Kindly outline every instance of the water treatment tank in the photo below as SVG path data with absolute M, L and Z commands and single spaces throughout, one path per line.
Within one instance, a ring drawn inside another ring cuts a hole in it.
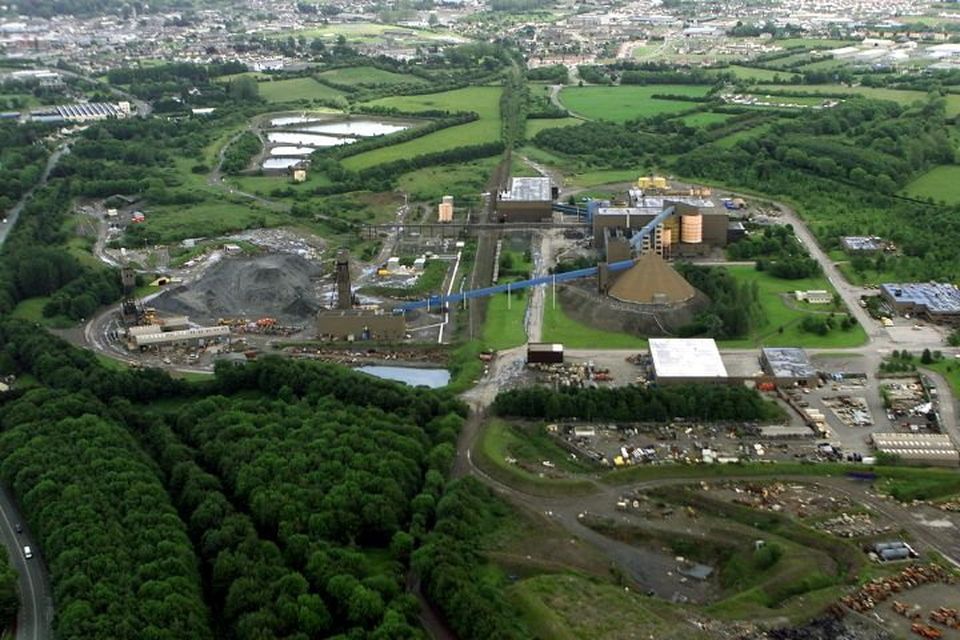
M 702 242 L 702 228 L 703 222 L 701 213 L 700 214 L 686 215 L 681 216 L 680 242 L 688 244 L 698 244 Z

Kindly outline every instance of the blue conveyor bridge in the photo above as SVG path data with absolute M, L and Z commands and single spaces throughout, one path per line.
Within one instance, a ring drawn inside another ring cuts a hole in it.
M 445 295 L 433 295 L 425 299 L 401 304 L 394 308 L 395 313 L 407 312 L 418 309 L 435 309 L 465 301 L 538 286 L 567 282 L 583 278 L 593 277 L 597 275 L 599 267 L 595 266 L 587 268 L 543 276 L 526 280 L 487 287 Z M 639 255 L 643 241 L 662 222 L 675 213 L 675 207 L 669 205 L 629 239 L 635 255 Z M 631 259 L 609 264 L 607 268 L 611 272 L 623 271 L 633 266 L 637 260 Z

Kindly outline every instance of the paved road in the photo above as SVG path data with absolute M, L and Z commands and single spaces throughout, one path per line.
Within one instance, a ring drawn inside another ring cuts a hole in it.
M 65 144 L 56 149 L 51 155 L 48 160 L 39 182 L 24 194 L 21 198 L 6 215 L 7 223 L 0 223 L 0 246 L 1 248 L 18 220 L 21 213 L 26 204 L 34 194 L 36 190 L 46 185 L 50 174 L 64 154 L 69 153 L 69 147 Z
M 46 640 L 52 637 L 53 603 L 47 575 L 38 544 L 32 536 L 7 490 L 0 487 L 0 539 L 7 551 L 12 567 L 17 571 L 21 605 L 17 617 L 17 640 Z M 34 556 L 31 560 L 24 559 L 23 546 L 30 546 Z M 15 528 L 17 523 L 21 523 L 24 532 L 17 534 Z

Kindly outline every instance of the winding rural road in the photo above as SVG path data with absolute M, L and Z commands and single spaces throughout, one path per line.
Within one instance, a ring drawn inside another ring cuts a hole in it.
M 39 546 L 27 527 L 9 493 L 5 488 L 0 488 L 0 539 L 6 549 L 11 565 L 17 573 L 20 602 L 17 618 L 16 640 L 47 640 L 52 638 L 53 603 L 46 568 L 43 562 Z M 33 554 L 33 559 L 25 559 L 23 546 L 29 546 Z M 15 532 L 18 524 L 23 528 L 21 533 Z
M 53 607 L 47 572 L 39 547 L 31 535 L 8 491 L 0 486 L 0 540 L 6 549 L 11 565 L 18 574 L 18 588 L 20 595 L 20 607 L 18 611 L 16 635 L 17 640 L 47 640 L 52 637 Z M 17 222 L 23 209 L 37 190 L 45 186 L 51 173 L 63 155 L 70 152 L 68 145 L 64 144 L 56 149 L 48 159 L 40 180 L 35 186 L 28 190 L 6 215 L 7 223 L 0 223 L 0 248 L 5 243 Z M 23 555 L 23 546 L 30 546 L 34 557 L 28 560 Z M 16 533 L 18 523 L 23 528 L 22 533 Z
M 56 149 L 49 157 L 40 179 L 37 184 L 30 188 L 10 210 L 6 215 L 6 223 L 0 223 L 0 247 L 2 247 L 18 220 L 23 209 L 37 190 L 45 186 L 51 173 L 63 156 L 69 152 L 69 146 L 65 143 Z

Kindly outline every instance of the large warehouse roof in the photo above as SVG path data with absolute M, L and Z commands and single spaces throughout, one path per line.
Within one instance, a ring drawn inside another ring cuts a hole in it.
M 527 202 L 532 201 L 552 201 L 551 184 L 550 178 L 546 177 L 515 177 L 511 179 L 510 190 L 501 192 L 500 199 L 503 200 Z
M 723 379 L 727 377 L 727 373 L 714 339 L 666 339 L 654 338 L 649 340 L 649 348 L 657 378 Z
M 813 378 L 818 373 L 810 361 L 805 351 L 799 348 L 778 348 L 763 348 L 762 353 L 767 365 L 770 374 L 779 379 L 804 379 Z
M 930 314 L 945 313 L 960 313 L 960 288 L 952 284 L 931 282 L 929 283 L 885 283 L 881 285 L 882 292 L 889 298 L 901 303 L 909 303 L 923 308 Z

